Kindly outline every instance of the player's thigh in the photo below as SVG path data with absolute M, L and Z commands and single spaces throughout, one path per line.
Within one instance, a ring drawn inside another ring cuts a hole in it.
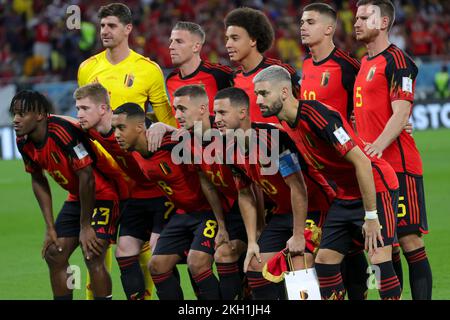
M 377 249 L 373 255 L 368 257 L 371 264 L 380 264 L 388 261 L 392 261 L 392 245 L 388 245 Z
M 247 244 L 241 240 L 231 240 L 229 244 L 225 243 L 219 246 L 216 250 L 214 256 L 214 261 L 221 263 L 230 263 L 238 261 L 240 256 L 246 252 Z
M 185 253 L 189 251 L 193 237 L 193 235 L 189 227 L 193 222 L 187 214 L 175 214 L 170 220 L 166 226 L 161 233 L 159 238 L 153 251 L 153 256 L 164 255 L 177 255 L 181 257 L 185 257 Z

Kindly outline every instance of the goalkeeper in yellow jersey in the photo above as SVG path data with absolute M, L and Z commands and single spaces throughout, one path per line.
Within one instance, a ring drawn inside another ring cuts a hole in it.
M 128 39 L 132 29 L 132 17 L 130 9 L 126 5 L 119 3 L 111 3 L 99 9 L 98 16 L 100 23 L 100 35 L 105 50 L 85 60 L 80 66 L 78 72 L 78 83 L 80 87 L 90 83 L 98 82 L 108 90 L 112 110 L 126 102 L 133 102 L 139 104 L 146 112 L 153 111 L 157 120 L 176 127 L 176 121 L 172 112 L 166 93 L 163 74 L 158 64 L 130 49 L 128 43 Z M 120 241 L 120 234 L 116 254 L 121 272 L 121 280 L 128 299 L 132 299 L 136 297 L 141 297 L 142 279 L 143 274 L 145 279 L 145 299 L 151 299 L 153 284 L 147 268 L 147 262 L 150 258 L 151 253 L 148 243 L 142 245 L 142 240 L 127 236 L 127 241 Z M 135 252 L 136 244 L 142 248 L 138 262 L 134 257 L 140 254 Z M 88 280 L 87 293 L 87 299 L 91 299 Z M 126 263 L 122 265 L 121 261 L 134 261 L 133 265 Z M 126 217 L 127 211 L 126 206 L 121 217 Z M 111 254 L 107 260 L 107 264 L 111 265 Z M 136 262 L 140 264 L 142 272 L 136 266 Z M 145 215 L 147 211 L 143 210 L 140 214 Z

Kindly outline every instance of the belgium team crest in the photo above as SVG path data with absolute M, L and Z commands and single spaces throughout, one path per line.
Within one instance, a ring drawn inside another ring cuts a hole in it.
M 321 84 L 322 87 L 326 87 L 328 85 L 330 76 L 330 72 L 328 71 L 326 71 L 322 73 Z
M 124 83 L 125 87 L 132 87 L 132 86 L 134 82 L 134 75 L 132 74 L 126 74 L 125 76 Z

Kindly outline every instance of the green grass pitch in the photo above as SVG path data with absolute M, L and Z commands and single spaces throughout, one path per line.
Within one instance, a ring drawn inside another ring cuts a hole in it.
M 44 234 L 44 223 L 37 203 L 31 189 L 30 176 L 24 172 L 22 161 L 0 161 L 0 191 L 1 195 L 0 222 L 0 250 L 1 254 L 0 273 L 0 299 L 52 299 L 47 267 L 40 255 Z M 450 286 L 449 259 L 447 251 L 450 246 L 450 237 L 448 230 L 450 223 L 450 168 L 449 164 L 450 150 L 450 130 L 439 130 L 435 131 L 415 132 L 414 135 L 424 163 L 424 178 L 430 234 L 425 236 L 426 246 L 433 273 L 433 299 L 449 299 Z M 85 294 L 84 290 L 86 274 L 79 248 L 69 262 L 82 268 L 82 280 L 81 289 L 74 291 L 74 299 L 84 299 Z M 113 261 L 112 277 L 113 281 L 113 299 L 126 299 L 122 290 L 117 263 Z M 52 183 L 52 191 L 54 202 L 54 211 L 57 212 L 65 198 L 65 192 L 59 187 Z M 181 266 L 182 283 L 186 300 L 195 298 L 186 275 L 185 267 Z M 411 299 L 409 288 L 406 261 L 403 259 L 405 289 L 403 295 L 403 299 Z M 369 295 L 370 299 L 378 299 L 378 294 L 376 290 L 371 290 Z

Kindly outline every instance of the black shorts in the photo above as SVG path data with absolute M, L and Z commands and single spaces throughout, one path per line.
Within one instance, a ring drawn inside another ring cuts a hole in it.
M 225 224 L 230 240 L 240 240 L 247 243 L 247 236 L 245 227 L 239 208 L 238 201 L 236 200 L 232 208 L 224 216 Z
M 111 200 L 96 200 L 91 224 L 95 231 L 98 238 L 104 239 L 114 243 L 117 235 L 117 223 L 119 216 L 119 201 Z M 81 205 L 79 201 L 65 201 L 61 209 L 55 222 L 55 227 L 58 237 L 79 237 L 80 229 L 80 221 Z
M 176 214 L 171 218 L 166 226 L 162 231 L 153 254 L 154 255 L 161 255 L 178 254 L 181 258 L 185 258 L 190 249 L 201 251 L 214 256 L 215 237 L 217 232 L 217 222 L 213 213 L 208 211 L 206 212 L 200 212 L 181 214 Z
M 399 197 L 397 218 L 398 222 L 397 226 L 397 230 L 399 237 L 412 233 L 423 234 L 428 234 L 428 228 L 424 193 L 423 176 L 417 176 L 401 173 L 396 173 L 399 181 Z
M 287 241 L 292 237 L 293 233 L 293 215 L 289 213 L 287 214 L 273 214 L 270 220 L 263 230 L 258 240 L 259 249 L 261 253 L 268 253 L 279 252 L 287 247 Z M 305 251 L 311 253 L 307 248 Z
M 344 255 L 348 253 L 350 249 L 364 248 L 364 239 L 362 233 L 362 227 L 364 223 L 365 212 L 362 199 L 350 200 L 335 199 L 332 204 L 329 211 L 322 230 L 322 236 L 320 245 L 320 249 L 328 249 L 336 251 Z M 398 246 L 398 241 L 396 231 L 396 218 L 394 208 L 397 208 L 398 198 L 398 190 L 377 193 L 377 208 L 379 221 L 382 228 L 381 232 L 385 246 L 389 245 Z M 382 246 L 379 242 L 377 246 Z
M 121 214 L 119 223 L 120 225 L 119 237 L 124 236 L 131 236 L 139 239 L 143 241 L 149 241 L 151 233 L 161 233 L 162 230 L 167 223 L 171 215 L 175 212 L 173 203 L 169 201 L 166 197 L 156 197 L 158 198 L 142 199 L 135 199 L 133 198 L 128 200 Z

